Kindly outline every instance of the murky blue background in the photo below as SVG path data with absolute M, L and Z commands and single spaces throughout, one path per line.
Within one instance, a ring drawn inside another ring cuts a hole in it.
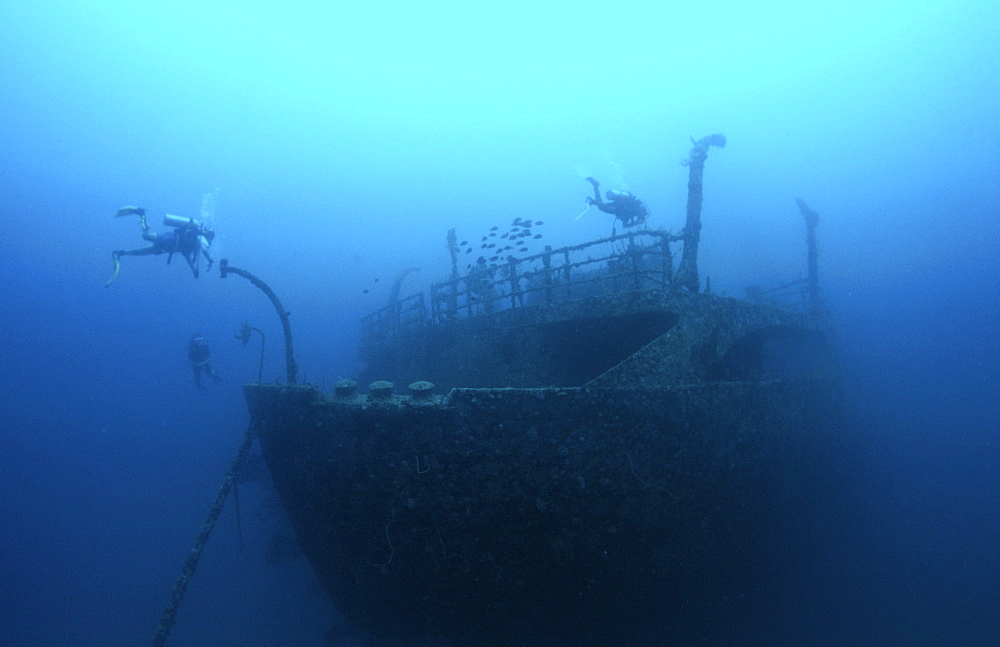
M 410 290 L 447 276 L 446 229 L 466 239 L 518 216 L 545 220 L 546 244 L 569 244 L 609 233 L 609 218 L 593 209 L 577 219 L 590 189 L 579 170 L 639 195 L 652 207 L 651 225 L 676 231 L 683 226 L 690 138 L 725 132 L 729 146 L 712 150 L 706 167 L 701 266 L 716 291 L 739 296 L 747 284 L 769 286 L 804 274 L 804 231 L 793 199 L 801 197 L 820 213 L 821 281 L 835 324 L 848 389 L 850 472 L 836 474 L 844 499 L 829 514 L 829 543 L 804 556 L 822 573 L 801 613 L 760 620 L 768 644 L 996 644 L 1000 639 L 1000 261 L 998 257 L 1000 202 L 1000 5 L 986 1 L 787 3 L 707 2 L 686 10 L 640 2 L 600 3 L 360 3 L 355 7 L 303 2 L 72 2 L 0 3 L 0 294 L 2 298 L 0 441 L 0 643 L 8 645 L 136 645 L 149 643 L 178 573 L 248 423 L 240 385 L 256 376 L 258 352 L 233 338 L 243 320 L 267 332 L 266 382 L 284 375 L 279 322 L 264 297 L 241 278 L 193 277 L 180 259 L 124 257 L 121 276 L 106 290 L 111 250 L 141 245 L 136 219 L 111 217 L 126 203 L 146 206 L 157 229 L 164 212 L 197 217 L 203 194 L 214 191 L 218 200 L 214 254 L 267 280 L 291 311 L 301 378 L 326 386 L 357 373 L 357 318 L 383 303 L 396 272 L 416 264 Z M 233 503 L 227 505 L 184 601 L 171 645 L 320 645 L 336 616 L 302 559 L 268 560 L 268 543 L 282 516 L 266 483 L 240 487 L 245 548 L 239 552 Z M 200 392 L 192 383 L 184 351 L 193 332 L 206 335 L 223 382 Z

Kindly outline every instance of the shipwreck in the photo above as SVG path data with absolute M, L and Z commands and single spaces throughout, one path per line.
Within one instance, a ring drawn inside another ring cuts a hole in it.
M 818 288 L 814 212 L 799 201 L 806 223 L 808 274 L 773 293 L 753 289 L 746 300 L 718 295 L 705 288 L 697 267 L 704 166 L 711 146 L 724 146 L 725 138 L 715 135 L 694 142 L 686 164 L 689 175 L 688 213 L 679 234 L 631 226 L 606 238 L 458 267 L 463 244 L 449 231 L 450 274 L 427 291 L 399 298 L 363 319 L 360 355 L 367 367 L 357 381 L 341 380 L 331 393 L 297 383 L 288 317 L 271 291 L 286 330 L 288 376 L 286 385 L 249 383 L 244 390 L 256 435 L 303 551 L 338 609 L 382 644 L 655 644 L 703 639 L 727 628 L 737 633 L 742 612 L 773 585 L 773 538 L 793 531 L 805 481 L 821 466 L 824 449 L 837 428 L 840 383 Z M 506 235 L 520 235 L 531 222 L 516 218 Z M 256 277 L 223 262 L 222 273 L 240 273 L 267 289 Z

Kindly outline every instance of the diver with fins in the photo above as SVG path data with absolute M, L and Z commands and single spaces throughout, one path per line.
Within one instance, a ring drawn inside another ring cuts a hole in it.
M 192 218 L 185 218 L 168 214 L 164 215 L 164 224 L 173 229 L 163 232 L 150 232 L 146 217 L 146 209 L 135 206 L 125 206 L 116 212 L 115 217 L 139 215 L 143 239 L 150 242 L 150 246 L 128 250 L 117 250 L 112 252 L 113 262 L 113 274 L 104 287 L 110 286 L 120 272 L 120 256 L 131 255 L 136 256 L 168 254 L 167 263 L 169 264 L 175 252 L 181 253 L 191 269 L 195 278 L 199 277 L 199 262 L 202 255 L 208 262 L 206 269 L 210 271 L 214 262 L 208 251 L 215 237 L 214 231 L 204 224 Z
M 211 365 L 210 349 L 207 340 L 199 333 L 195 333 L 190 339 L 188 347 L 188 359 L 192 369 L 195 383 L 199 389 L 205 388 L 201 381 L 201 377 L 202 373 L 210 377 L 217 383 L 223 381 L 218 372 L 213 369 Z
M 587 177 L 584 179 L 593 186 L 594 198 L 588 196 L 586 200 L 588 205 L 592 206 L 596 205 L 600 211 L 613 215 L 627 228 L 643 224 L 649 216 L 649 210 L 645 203 L 629 191 L 616 191 L 608 190 L 605 195 L 608 201 L 603 201 L 599 191 L 599 182 L 593 177 Z

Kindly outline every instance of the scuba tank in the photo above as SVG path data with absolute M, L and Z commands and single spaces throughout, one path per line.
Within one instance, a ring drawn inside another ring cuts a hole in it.
M 210 229 L 194 218 L 188 218 L 165 213 L 164 218 L 164 224 L 182 231 L 177 233 L 180 236 L 186 236 L 191 235 L 196 237 L 195 240 L 200 248 L 206 250 L 210 247 L 212 238 L 214 238 L 214 234 Z
M 178 228 L 182 228 L 191 225 L 199 229 L 202 229 L 202 224 L 198 221 L 192 218 L 188 218 L 169 214 L 164 214 L 164 224 L 171 227 Z
M 195 365 L 202 365 L 207 364 L 210 360 L 210 350 L 206 339 L 198 333 L 189 340 L 188 355 L 189 361 Z
M 627 191 L 616 191 L 608 190 L 606 193 L 606 198 L 611 201 L 620 200 L 631 200 L 635 199 L 634 195 Z

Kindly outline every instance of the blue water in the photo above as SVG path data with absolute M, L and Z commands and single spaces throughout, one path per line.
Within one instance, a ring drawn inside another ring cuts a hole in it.
M 244 320 L 267 333 L 264 380 L 284 379 L 279 323 L 267 301 L 240 277 L 192 276 L 180 258 L 128 257 L 110 288 L 111 250 L 141 246 L 137 219 L 111 217 L 124 204 L 143 205 L 155 230 L 165 213 L 197 217 L 204 193 L 217 196 L 215 254 L 268 280 L 291 312 L 301 378 L 326 386 L 357 373 L 358 317 L 383 303 L 396 272 L 416 265 L 410 288 L 447 276 L 446 229 L 470 239 L 517 216 L 545 219 L 547 244 L 570 244 L 609 233 L 608 217 L 592 209 L 576 220 L 590 189 L 578 171 L 638 194 L 652 209 L 651 225 L 678 231 L 683 223 L 690 138 L 725 132 L 729 146 L 712 150 L 706 167 L 701 266 L 716 291 L 738 296 L 748 284 L 772 285 L 804 274 L 804 235 L 794 200 L 800 196 L 820 213 L 821 282 L 835 325 L 849 399 L 841 470 L 827 476 L 841 496 L 818 516 L 824 538 L 794 557 L 810 565 L 809 594 L 792 613 L 757 619 L 746 631 L 749 644 L 987 645 L 1000 643 L 1000 231 L 1000 57 L 996 57 L 1000 5 L 988 1 L 846 2 L 827 10 L 808 3 L 706 3 L 699 10 L 651 10 L 651 3 L 509 3 L 479 10 L 470 5 L 370 3 L 333 9 L 307 3 L 3 3 L 0 7 L 0 280 L 5 338 L 0 355 L 4 388 L 0 410 L 0 645 L 142 645 L 150 642 L 175 580 L 248 424 L 240 385 L 257 377 L 257 339 L 245 350 L 234 337 Z M 230 500 L 202 557 L 168 645 L 319 645 L 338 617 L 301 558 L 268 560 L 269 543 L 282 517 L 266 482 L 240 486 L 243 550 Z M 206 335 L 223 382 L 196 389 L 186 363 L 186 342 L 195 331 Z M 333 644 L 359 644 L 346 631 Z

